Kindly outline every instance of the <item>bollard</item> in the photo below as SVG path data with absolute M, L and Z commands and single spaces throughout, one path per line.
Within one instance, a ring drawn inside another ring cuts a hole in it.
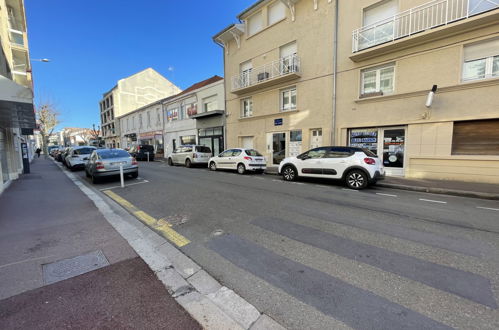
M 147 162 L 149 162 L 149 152 L 146 152 L 147 156 Z
M 120 173 L 121 187 L 123 188 L 125 187 L 124 182 L 124 175 L 123 170 L 123 166 L 121 163 L 120 168 Z

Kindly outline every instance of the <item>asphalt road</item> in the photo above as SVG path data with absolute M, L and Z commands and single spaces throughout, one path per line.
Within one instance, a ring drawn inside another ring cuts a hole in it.
M 261 310 L 290 329 L 499 329 L 499 203 L 494 201 L 402 191 L 376 187 L 362 191 L 352 191 L 335 182 L 315 180 L 293 183 L 283 182 L 280 177 L 268 175 L 239 175 L 229 172 L 211 172 L 203 168 L 168 167 L 164 162 L 140 163 L 139 180 L 126 180 L 127 188 L 119 188 L 119 181 L 110 181 L 93 186 L 101 190 L 109 189 L 157 219 L 164 219 L 173 224 L 172 228 L 192 241 L 181 249 L 225 285 L 233 289 Z

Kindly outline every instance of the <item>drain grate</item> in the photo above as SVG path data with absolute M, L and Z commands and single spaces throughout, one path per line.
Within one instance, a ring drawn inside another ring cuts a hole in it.
M 67 279 L 92 271 L 109 265 L 108 261 L 101 250 L 98 250 L 84 255 L 62 260 L 52 263 L 42 265 L 44 283 L 50 284 Z

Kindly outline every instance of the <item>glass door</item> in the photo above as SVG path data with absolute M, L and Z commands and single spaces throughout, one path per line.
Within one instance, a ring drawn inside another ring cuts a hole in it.
M 381 129 L 381 135 L 383 138 L 380 142 L 380 148 L 382 151 L 382 158 L 385 169 L 387 175 L 404 176 L 405 132 L 405 128 L 401 128 L 385 128 Z
M 286 134 L 284 133 L 273 133 L 272 138 L 272 162 L 274 165 L 278 165 L 286 156 Z

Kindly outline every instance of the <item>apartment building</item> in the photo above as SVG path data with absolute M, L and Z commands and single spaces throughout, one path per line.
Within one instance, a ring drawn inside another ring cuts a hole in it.
M 159 100 L 143 107 L 128 113 L 126 115 L 119 117 L 119 122 L 121 138 L 121 146 L 124 148 L 129 148 L 135 145 L 145 144 L 154 146 L 154 149 L 157 156 L 161 156 L 164 152 L 163 135 L 164 121 L 164 117 L 162 109 L 162 103 L 172 97 Z
M 377 153 L 383 160 L 388 174 L 417 178 L 449 179 L 499 183 L 499 1 L 469 0 L 383 0 L 339 1 L 339 19 L 336 134 L 339 144 L 365 147 Z M 427 103 L 429 93 L 435 84 L 436 90 L 432 102 Z
M 224 79 L 218 76 L 214 76 L 210 78 L 194 84 L 172 98 L 162 102 L 165 115 L 164 136 L 165 154 L 167 155 L 181 145 L 194 144 L 198 144 L 210 147 L 212 153 L 217 155 L 224 150 L 225 103 L 224 102 Z
M 277 165 L 286 156 L 297 155 L 311 148 L 332 143 L 333 38 L 335 15 L 334 2 L 329 0 L 315 1 L 309 0 L 295 1 L 263 0 L 257 2 L 237 16 L 239 23 L 230 25 L 212 38 L 224 48 L 224 62 L 227 117 L 227 148 L 238 147 L 254 148 L 265 154 L 269 165 Z
M 28 148 L 31 143 L 29 135 L 33 135 L 33 130 L 36 124 L 33 102 L 33 97 L 30 60 L 29 55 L 26 20 L 23 0 L 0 0 L 0 194 L 12 180 L 17 179 L 23 170 L 23 158 L 29 159 L 29 149 L 22 148 L 21 143 L 28 143 Z
M 103 98 L 99 103 L 100 107 L 101 125 L 102 132 L 106 147 L 120 147 L 120 131 L 119 122 L 116 118 L 120 117 L 130 112 L 156 101 L 181 92 L 180 89 L 152 68 L 148 68 L 126 78 L 120 79 L 114 87 L 109 91 L 103 94 Z

